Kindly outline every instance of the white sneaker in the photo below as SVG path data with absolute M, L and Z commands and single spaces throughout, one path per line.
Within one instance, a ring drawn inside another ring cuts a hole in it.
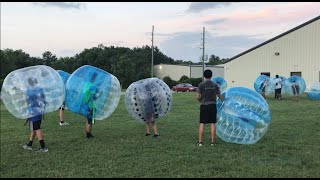
M 43 153 L 48 152 L 48 148 L 44 147 L 46 148 L 41 148 L 36 152 L 42 152 Z
M 60 126 L 66 125 L 70 125 L 66 122 L 62 123 L 60 121 Z
M 33 148 L 32 147 L 27 145 L 23 145 L 23 149 L 29 150 L 33 150 Z

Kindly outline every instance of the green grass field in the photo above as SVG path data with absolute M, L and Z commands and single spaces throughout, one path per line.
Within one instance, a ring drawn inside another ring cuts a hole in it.
M 145 125 L 137 122 L 126 112 L 123 95 L 115 112 L 108 118 L 102 121 L 96 121 L 92 131 L 95 139 L 89 140 L 85 139 L 85 128 L 86 118 L 66 111 L 65 120 L 70 126 L 59 126 L 59 112 L 56 111 L 45 115 L 45 119 L 42 123 L 42 129 L 49 152 L 45 153 L 39 153 L 22 149 L 22 145 L 28 142 L 29 136 L 28 124 L 24 126 L 25 121 L 17 119 L 8 112 L 1 102 L 1 178 L 10 177 L 87 177 L 172 177 L 176 178 L 181 177 L 279 177 L 320 177 L 320 101 L 310 101 L 304 94 L 298 102 L 294 102 L 291 97 L 286 96 L 280 101 L 274 99 L 271 95 L 267 97 L 272 117 L 271 124 L 266 134 L 254 145 L 243 145 L 227 143 L 218 138 L 218 146 L 210 147 L 209 125 L 206 129 L 204 137 L 204 146 L 200 147 L 196 146 L 198 134 L 199 105 L 195 99 L 195 93 L 174 93 L 173 106 L 170 112 L 157 123 L 161 138 L 145 137 Z M 39 143 L 36 139 L 33 148 L 39 148 Z

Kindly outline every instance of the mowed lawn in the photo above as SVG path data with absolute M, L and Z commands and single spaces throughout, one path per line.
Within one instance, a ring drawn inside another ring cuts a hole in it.
M 206 127 L 204 138 L 204 146 L 200 147 L 196 146 L 198 134 L 199 105 L 195 99 L 195 93 L 173 93 L 173 105 L 171 111 L 157 123 L 161 138 L 145 137 L 145 124 L 139 123 L 128 114 L 125 108 L 123 95 L 115 112 L 108 118 L 94 123 L 92 132 L 95 137 L 91 140 L 85 139 L 85 127 L 86 119 L 82 116 L 66 111 L 65 120 L 70 126 L 59 126 L 59 111 L 46 114 L 42 126 L 45 142 L 50 152 L 44 153 L 39 153 L 22 149 L 22 145 L 28 142 L 29 136 L 28 124 L 24 126 L 25 120 L 17 119 L 8 112 L 1 102 L 1 178 L 12 177 L 141 177 L 235 177 L 320 177 L 320 101 L 310 101 L 304 94 L 298 102 L 293 102 L 292 97 L 286 96 L 281 101 L 273 99 L 273 94 L 267 97 L 272 117 L 271 124 L 266 134 L 254 145 L 243 145 L 228 143 L 218 138 L 218 145 L 211 147 L 210 143 L 209 126 Z M 39 143 L 36 139 L 33 146 L 39 148 Z

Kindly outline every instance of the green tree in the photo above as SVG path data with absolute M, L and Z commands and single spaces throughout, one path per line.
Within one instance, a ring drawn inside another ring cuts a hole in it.
M 164 82 L 168 85 L 171 90 L 173 87 L 174 86 L 179 83 L 173 80 L 168 76 L 165 76 L 163 79 Z
M 42 58 L 43 60 L 45 65 L 50 66 L 55 63 L 56 60 L 57 62 L 57 58 L 55 54 L 54 56 L 50 51 L 46 51 L 42 54 Z
M 189 79 L 189 77 L 184 75 L 180 78 L 179 82 L 184 83 Z
M 209 59 L 209 60 L 208 64 L 211 65 L 216 65 L 224 63 L 223 62 L 220 58 L 219 56 L 211 55 Z

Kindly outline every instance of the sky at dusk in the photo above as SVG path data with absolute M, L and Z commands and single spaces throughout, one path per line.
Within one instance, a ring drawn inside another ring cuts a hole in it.
M 202 52 L 201 48 L 203 27 L 205 27 L 205 53 L 209 55 L 213 54 L 222 58 L 230 58 L 320 15 L 320 2 L 79 2 L 1 2 L 1 49 L 9 48 L 16 50 L 20 49 L 34 57 L 42 57 L 43 52 L 50 51 L 58 57 L 74 56 L 85 49 L 95 47 L 101 44 L 105 46 L 140 47 L 151 44 L 151 31 L 154 24 L 154 44 L 166 55 L 176 60 L 180 60 L 198 62 Z

